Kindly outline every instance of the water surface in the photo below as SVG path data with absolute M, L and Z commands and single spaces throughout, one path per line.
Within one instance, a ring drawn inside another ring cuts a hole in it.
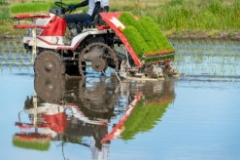
M 184 73 L 187 75 L 176 78 L 170 78 L 157 82 L 144 82 L 124 81 L 120 83 L 115 78 L 94 77 L 67 79 L 56 78 L 50 79 L 34 76 L 31 60 L 31 56 L 20 49 L 21 44 L 0 41 L 0 48 L 0 71 L 1 105 L 0 122 L 2 134 L 0 138 L 1 144 L 1 150 L 0 159 L 36 159 L 67 159 L 71 160 L 80 159 L 89 160 L 93 159 L 120 160 L 124 159 L 128 160 L 189 159 L 225 159 L 240 159 L 240 107 L 239 95 L 240 91 L 239 72 L 239 42 L 188 42 L 179 41 L 173 42 L 177 54 L 176 59 L 180 73 Z M 32 93 L 37 99 L 38 108 L 37 117 L 37 125 L 33 125 L 34 107 L 32 100 Z

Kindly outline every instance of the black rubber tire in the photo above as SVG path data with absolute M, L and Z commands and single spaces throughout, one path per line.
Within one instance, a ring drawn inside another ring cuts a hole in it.
M 39 98 L 46 102 L 53 103 L 58 103 L 61 101 L 62 97 L 63 94 L 64 96 L 65 88 L 65 81 L 63 77 L 51 77 L 35 76 L 34 83 L 34 88 L 36 93 Z
M 57 52 L 52 51 L 48 50 L 44 50 L 46 51 L 41 52 L 37 57 L 34 64 L 34 70 L 36 75 L 41 76 L 45 76 L 49 77 L 56 76 L 60 76 L 64 74 L 65 72 L 65 65 L 60 56 Z

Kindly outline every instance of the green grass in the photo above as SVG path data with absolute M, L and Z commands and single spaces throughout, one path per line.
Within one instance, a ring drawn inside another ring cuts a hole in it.
M 240 0 L 214 0 L 208 1 L 198 0 L 194 1 L 186 0 L 166 0 L 160 1 L 160 0 L 152 2 L 140 1 L 133 0 L 127 1 L 118 1 L 114 0 L 110 2 L 110 11 L 117 11 L 130 12 L 135 15 L 144 16 L 148 16 L 154 19 L 162 30 L 184 30 L 188 29 L 195 30 L 205 30 L 214 29 L 218 30 L 235 29 L 240 30 Z M 14 4 L 11 8 L 11 13 L 13 14 L 33 12 L 47 12 L 53 5 L 53 1 L 47 1 L 44 3 L 39 2 L 37 3 L 26 3 Z M 75 4 L 80 2 L 75 0 L 71 0 L 63 2 L 71 5 L 71 3 Z M 77 9 L 79 10 L 83 8 Z M 86 10 L 86 8 L 83 9 Z
M 214 29 L 220 31 L 229 30 L 240 30 L 240 1 L 238 0 L 184 0 L 162 0 L 151 2 L 141 1 L 137 1 L 138 3 L 137 5 L 133 0 L 128 2 L 124 1 L 118 2 L 114 1 L 110 9 L 117 11 L 131 12 L 135 15 L 144 16 L 148 16 L 154 19 L 154 21 L 158 24 L 162 31 L 172 31 L 173 33 L 182 31 L 186 30 L 190 30 L 199 31 L 197 30 L 206 31 Z
M 223 31 L 228 31 L 230 35 L 232 33 L 230 31 L 239 32 L 240 30 L 240 1 L 238 0 L 172 0 L 141 1 L 133 0 L 121 0 L 123 1 L 112 0 L 110 3 L 110 11 L 117 11 L 130 12 L 141 17 L 146 16 L 151 17 L 156 23 L 160 28 L 163 33 L 168 36 L 174 35 L 185 34 L 187 30 L 192 31 L 199 32 L 197 31 L 207 32 L 213 30 L 219 33 Z M 15 15 L 21 13 L 46 13 L 50 8 L 53 4 L 54 0 L 45 0 L 45 3 L 39 2 L 34 4 L 30 3 L 33 0 L 24 0 L 28 3 L 21 3 L 21 0 L 7 0 L 12 5 L 9 13 L 3 11 L 3 8 L 9 8 L 9 6 L 3 5 L 0 8 L 0 21 L 11 21 L 12 24 L 14 22 L 10 20 L 10 14 Z M 77 0 L 63 1 L 68 4 L 73 3 L 75 4 L 80 2 Z M 6 28 L 1 28 L 1 33 L 7 32 L 10 25 Z M 82 10 L 86 11 L 87 7 L 77 9 L 77 11 Z M 151 43 L 149 45 L 150 47 Z
M 1 12 L 0 17 L 0 19 L 1 21 L 6 20 L 10 20 L 10 18 L 11 18 L 9 13 L 9 9 L 5 7 L 0 7 Z
M 19 30 L 13 28 L 13 26 L 14 22 L 11 20 L 0 20 L 0 37 L 4 36 L 13 35 L 24 35 L 26 32 L 26 30 L 21 30 L 17 29 Z
M 6 0 L 0 0 L 0 6 L 5 6 L 9 5 L 8 1 Z
M 161 29 L 168 30 L 175 29 L 180 30 L 184 29 L 199 30 L 204 30 L 215 29 L 219 30 L 234 29 L 240 29 L 240 17 L 238 16 L 240 13 L 240 1 L 235 1 L 234 3 L 226 5 L 219 0 L 215 0 L 203 3 L 189 2 L 183 1 L 182 5 L 176 5 L 166 4 L 160 7 L 162 11 L 160 11 L 156 14 L 155 12 L 148 12 L 147 14 L 154 18 L 159 25 L 160 25 Z

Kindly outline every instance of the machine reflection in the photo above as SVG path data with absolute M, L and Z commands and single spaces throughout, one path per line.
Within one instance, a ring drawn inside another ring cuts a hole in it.
M 13 145 L 21 148 L 45 151 L 50 150 L 51 141 L 59 142 L 58 146 L 62 146 L 62 153 L 65 160 L 64 149 L 68 143 L 74 144 L 78 144 L 83 147 L 88 147 L 91 151 L 92 159 L 108 159 L 110 151 L 110 144 L 113 139 L 132 140 L 139 132 L 146 132 L 152 129 L 158 122 L 166 111 L 167 107 L 173 102 L 175 97 L 174 86 L 174 80 L 168 80 L 156 82 L 138 82 L 130 81 L 120 83 L 116 78 L 102 79 L 91 78 L 87 79 L 75 78 L 53 78 L 35 77 L 34 84 L 36 95 L 28 96 L 25 101 L 23 110 L 19 112 L 19 120 L 14 124 L 20 128 L 20 132 L 13 135 Z

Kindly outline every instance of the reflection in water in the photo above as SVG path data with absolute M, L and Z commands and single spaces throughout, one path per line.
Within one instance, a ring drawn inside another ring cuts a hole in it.
M 166 109 L 170 103 L 172 103 L 175 97 L 173 82 L 169 81 L 162 81 L 160 86 L 159 82 L 157 86 L 157 84 L 148 83 L 142 86 L 141 90 L 143 94 L 139 100 L 138 100 L 134 109 L 124 124 L 125 129 L 121 135 L 121 138 L 125 140 L 133 139 L 135 135 L 139 132 L 146 132 L 153 128 L 156 124 L 158 120 L 162 117 L 166 110 Z
M 150 130 L 157 124 L 158 120 L 162 117 L 170 103 L 172 103 L 175 97 L 174 86 L 174 81 L 168 80 L 157 82 L 124 82 L 120 83 L 117 79 L 112 78 L 108 79 L 84 79 L 76 78 L 70 79 L 35 77 L 34 84 L 36 95 L 35 97 L 27 98 L 24 105 L 24 113 L 19 111 L 19 121 L 14 124 L 20 128 L 20 132 L 13 135 L 13 142 L 14 146 L 29 149 L 44 151 L 49 150 L 51 141 L 56 141 L 61 142 L 64 160 L 65 159 L 64 152 L 65 143 L 73 143 L 90 148 L 93 159 L 108 159 L 111 140 L 115 139 L 130 140 L 134 138 L 139 132 L 146 132 Z M 29 120 L 26 122 L 20 119 L 28 114 Z M 33 101 L 35 98 L 37 101 L 37 108 L 34 108 Z M 37 117 L 37 123 L 34 123 L 34 117 Z

